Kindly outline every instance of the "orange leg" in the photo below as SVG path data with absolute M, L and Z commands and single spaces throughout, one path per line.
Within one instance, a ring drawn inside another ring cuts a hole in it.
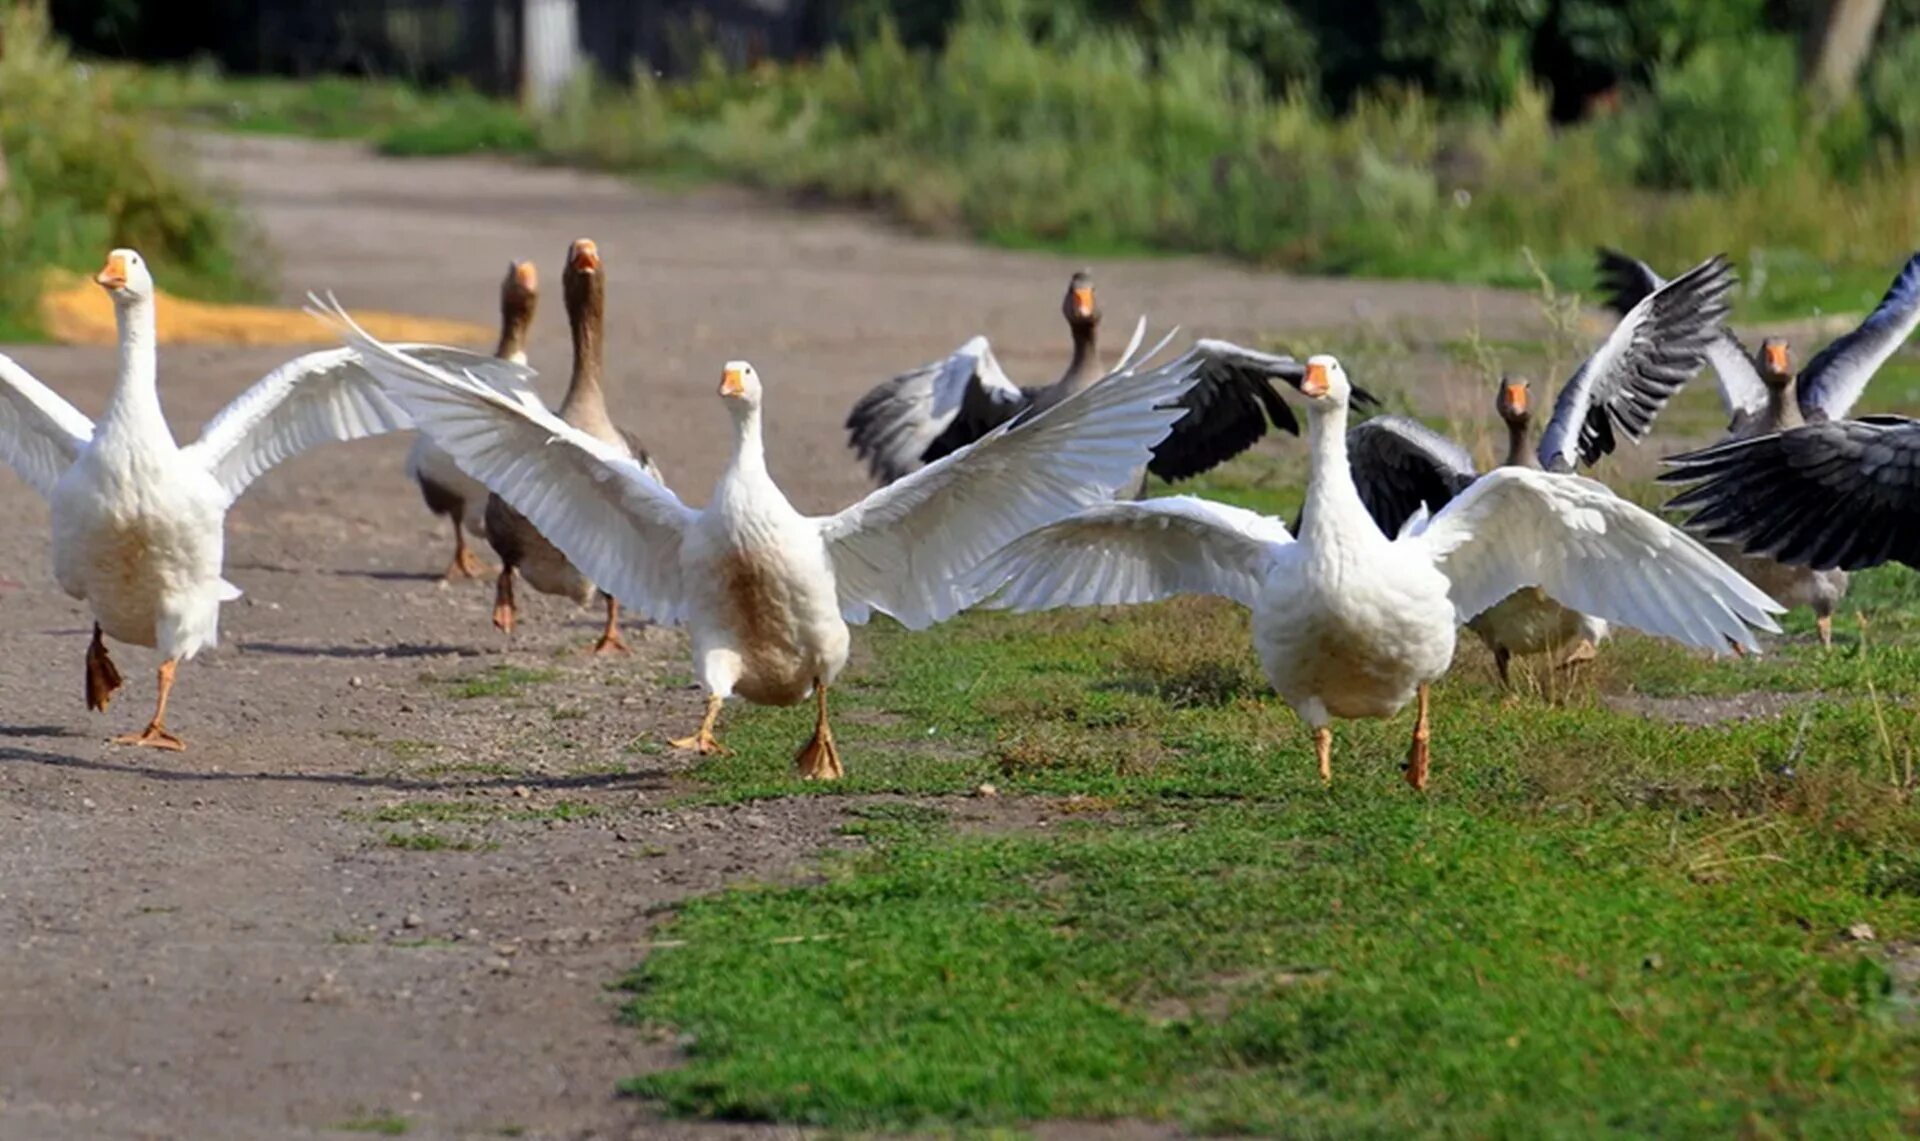
M 1824 649 L 1831 650 L 1833 642 L 1833 621 L 1831 613 L 1824 613 L 1817 616 L 1816 625 L 1820 640 Z
M 114 693 L 123 683 L 123 679 L 110 659 L 100 626 L 95 623 L 93 637 L 86 656 L 85 683 L 86 700 L 89 710 L 104 711 Z
M 606 594 L 606 622 L 602 635 L 591 651 L 597 654 L 611 652 L 625 654 L 631 653 L 630 647 L 624 642 L 619 629 L 620 604 L 611 594 Z
M 716 739 L 713 732 L 720 714 L 724 699 L 716 694 L 709 694 L 705 714 L 696 734 L 686 737 L 672 740 L 668 743 L 675 748 L 692 750 L 705 755 L 727 752 Z
M 1331 728 L 1323 726 L 1313 731 L 1314 745 L 1319 774 L 1324 784 L 1331 784 Z
M 496 585 L 496 599 L 492 618 L 494 626 L 510 636 L 515 627 L 516 610 L 513 583 L 514 572 L 512 566 L 503 566 L 498 577 Z
M 123 735 L 114 739 L 114 743 L 167 749 L 176 751 L 185 750 L 184 742 L 166 729 L 164 722 L 166 707 L 175 676 L 176 661 L 168 658 L 158 667 L 158 694 L 155 712 L 150 722 L 139 734 Z
M 1429 719 L 1430 696 L 1429 685 L 1421 684 L 1417 692 L 1417 717 L 1405 771 L 1406 780 L 1415 790 L 1425 790 L 1428 781 L 1430 728 Z
M 457 512 L 452 519 L 455 536 L 454 556 L 442 576 L 444 581 L 475 578 L 484 573 L 485 567 L 473 553 L 468 543 L 463 521 Z
M 822 680 L 816 678 L 814 687 L 817 701 L 817 719 L 814 734 L 798 751 L 795 758 L 796 771 L 804 780 L 838 780 L 845 774 L 827 719 L 827 689 Z

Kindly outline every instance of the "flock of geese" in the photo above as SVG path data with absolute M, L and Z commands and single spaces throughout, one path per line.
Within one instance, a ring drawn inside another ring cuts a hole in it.
M 732 423 L 731 457 L 703 508 L 688 506 L 668 486 L 638 436 L 611 421 L 603 388 L 605 268 L 594 242 L 571 244 L 561 279 L 574 356 L 565 398 L 551 410 L 534 391 L 524 349 L 540 289 L 531 263 L 512 264 L 501 287 L 501 337 L 494 355 L 374 339 L 330 296 L 309 306 L 344 345 L 295 358 L 246 390 L 183 448 L 160 411 L 153 277 L 138 252 L 115 249 L 96 278 L 118 315 L 119 374 L 98 424 L 0 355 L 0 456 L 50 503 L 54 577 L 95 619 L 84 671 L 87 706 L 102 711 L 122 683 L 106 639 L 158 649 L 158 691 L 151 720 L 118 743 L 182 749 L 165 716 L 177 666 L 217 640 L 220 605 L 240 595 L 222 576 L 225 512 L 271 466 L 313 445 L 417 427 L 406 470 L 454 536 L 448 578 L 479 574 L 467 536 L 483 535 L 500 559 L 493 622 L 510 633 L 516 622 L 515 584 L 607 608 L 597 651 L 623 651 L 621 607 L 687 630 L 707 709 L 697 729 L 673 745 L 713 753 L 724 701 L 816 705 L 815 730 L 794 758 L 801 777 L 832 780 L 844 771 L 828 718 L 828 693 L 847 661 L 851 627 L 880 612 L 917 631 L 977 605 L 1018 611 L 1144 603 L 1188 592 L 1225 596 L 1252 610 L 1254 648 L 1273 687 L 1311 729 L 1320 773 L 1330 780 L 1333 720 L 1390 716 L 1418 702 L 1406 779 L 1423 788 L 1428 777 L 1430 685 L 1450 667 L 1461 624 L 1489 645 L 1504 682 L 1513 656 L 1587 660 L 1612 625 L 1625 625 L 1711 652 L 1753 652 L 1787 604 L 1813 607 L 1824 642 L 1849 568 L 1920 559 L 1920 420 L 1847 416 L 1866 383 L 1920 322 L 1920 254 L 1909 261 L 1872 315 L 1793 372 L 1786 343 L 1769 338 L 1753 357 L 1724 325 L 1734 272 L 1719 256 L 1667 280 L 1643 263 L 1603 250 L 1600 275 L 1619 322 L 1562 385 L 1536 442 L 1530 382 L 1502 376 L 1494 403 L 1509 436 L 1503 463 L 1481 473 L 1463 447 L 1410 418 L 1379 413 L 1349 427 L 1351 410 L 1377 405 L 1329 354 L 1300 361 L 1206 338 L 1157 365 L 1172 335 L 1143 352 L 1144 321 L 1111 369 L 1100 365 L 1095 285 L 1076 273 L 1062 302 L 1073 354 L 1057 381 L 1022 387 L 1005 375 L 985 338 L 873 388 L 848 416 L 849 443 L 880 486 L 858 502 L 824 518 L 797 512 L 768 472 L 763 445 L 769 389 L 747 361 L 727 362 L 717 390 Z M 1730 420 L 1725 441 L 1671 461 L 1692 519 L 1680 529 L 1579 473 L 1627 440 L 1645 439 L 1666 402 L 1706 364 L 1716 373 Z M 1294 524 L 1193 496 L 1143 497 L 1149 474 L 1174 482 L 1211 469 L 1274 430 L 1302 432 L 1282 384 L 1304 404 L 1310 471 L 1304 507 Z

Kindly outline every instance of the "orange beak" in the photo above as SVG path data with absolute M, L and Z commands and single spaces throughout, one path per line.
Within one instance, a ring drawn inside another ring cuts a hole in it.
M 1300 391 L 1308 397 L 1317 398 L 1326 395 L 1329 385 L 1325 366 L 1317 362 L 1307 364 L 1305 374 L 1300 384 Z
M 513 263 L 512 274 L 518 287 L 529 293 L 537 292 L 538 286 L 538 276 L 534 263 L 527 261 Z
M 570 249 L 570 266 L 578 272 L 598 271 L 601 263 L 597 253 L 597 246 L 592 240 L 583 238 L 575 241 Z
M 1504 388 L 1504 395 L 1507 403 L 1515 412 L 1524 413 L 1528 410 L 1528 390 L 1526 386 L 1518 384 L 1507 384 Z
M 1769 369 L 1777 373 L 1784 374 L 1790 372 L 1790 363 L 1788 350 L 1785 344 L 1778 343 L 1772 343 L 1762 346 Z
M 724 397 L 735 398 L 745 395 L 745 389 L 742 370 L 730 367 L 723 370 L 723 376 L 719 389 L 719 394 Z
M 1077 317 L 1086 318 L 1091 316 L 1094 306 L 1094 290 L 1090 287 L 1076 287 L 1071 290 L 1072 307 Z
M 95 276 L 96 283 L 108 289 L 123 289 L 127 283 L 127 270 L 123 254 L 110 254 L 104 267 Z

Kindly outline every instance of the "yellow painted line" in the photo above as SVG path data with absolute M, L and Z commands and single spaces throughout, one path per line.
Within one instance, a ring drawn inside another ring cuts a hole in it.
M 157 302 L 157 333 L 161 344 L 278 345 L 335 344 L 337 339 L 328 327 L 299 308 L 209 303 L 173 297 L 161 290 Z M 57 342 L 80 345 L 114 344 L 117 336 L 112 302 L 104 290 L 82 275 L 59 274 L 50 280 L 41 300 L 41 320 L 46 331 Z M 368 332 L 383 340 L 427 342 L 485 347 L 493 342 L 497 331 L 475 323 L 354 309 L 352 314 Z

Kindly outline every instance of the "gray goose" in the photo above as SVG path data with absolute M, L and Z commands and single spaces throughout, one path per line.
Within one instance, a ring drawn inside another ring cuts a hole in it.
M 488 491 L 459 468 L 450 457 L 423 435 L 418 435 L 405 460 L 407 473 L 419 486 L 429 512 L 452 521 L 455 549 L 442 578 L 448 580 L 477 577 L 485 570 L 468 545 L 466 532 L 484 533 Z M 527 365 L 527 337 L 538 303 L 538 275 L 532 262 L 512 262 L 501 285 L 501 329 L 494 357 L 515 365 Z
M 1873 311 L 1855 328 L 1821 349 L 1795 377 L 1786 341 L 1774 337 L 1764 341 L 1757 363 L 1730 332 L 1721 337 L 1711 356 L 1730 418 L 1727 440 L 1732 441 L 1796 429 L 1805 424 L 1844 421 L 1875 373 L 1920 325 L 1920 253 L 1910 257 Z M 1848 588 L 1848 575 L 1836 565 L 1812 566 L 1777 559 L 1729 537 L 1713 546 L 1715 552 L 1784 605 L 1811 607 L 1822 646 L 1832 645 L 1832 616 Z M 1645 264 L 1612 251 L 1600 251 L 1601 277 L 1616 307 L 1659 276 Z M 1710 526 L 1721 516 L 1709 514 L 1701 526 Z M 1777 454 L 1764 449 L 1752 455 Z
M 1525 378 L 1502 378 L 1495 405 L 1510 434 L 1503 466 L 1572 474 L 1615 450 L 1619 436 L 1642 440 L 1667 402 L 1705 363 L 1707 346 L 1719 332 L 1735 277 L 1724 258 L 1715 257 L 1655 289 L 1633 306 L 1599 348 L 1563 386 L 1537 449 L 1531 440 L 1529 386 Z M 1420 511 L 1435 514 L 1482 477 L 1464 448 L 1411 418 L 1379 415 L 1349 432 L 1348 450 L 1355 483 L 1370 515 L 1388 537 L 1398 536 Z M 1569 609 L 1530 585 L 1500 601 L 1467 624 L 1491 650 L 1503 684 L 1508 684 L 1511 657 L 1572 649 L 1561 664 L 1569 666 L 1591 659 L 1607 630 L 1606 622 Z
M 607 412 L 602 382 L 604 347 L 604 274 L 595 243 L 587 238 L 572 242 L 563 276 L 563 292 L 572 336 L 573 360 L 570 383 L 557 413 L 562 421 L 636 461 L 656 480 L 660 474 L 637 437 L 613 424 Z M 486 536 L 503 565 L 497 580 L 493 622 L 501 630 L 511 635 L 516 623 L 515 572 L 537 591 L 569 598 L 584 606 L 598 593 L 605 593 L 606 623 L 593 652 L 629 652 L 619 630 L 620 604 L 612 594 L 602 592 L 523 515 L 495 493 L 486 500 Z
M 875 387 L 857 401 L 846 421 L 850 445 L 878 483 L 887 484 L 976 440 L 1016 416 L 1038 412 L 1132 365 L 1145 328 L 1140 321 L 1121 361 L 1108 371 L 1098 363 L 1098 333 L 1101 317 L 1091 276 L 1084 270 L 1073 274 L 1061 306 L 1072 335 L 1073 353 L 1065 372 L 1050 385 L 1018 386 L 1004 373 L 985 336 L 974 336 L 949 357 L 916 368 Z M 1198 380 L 1177 402 L 1186 412 L 1170 434 L 1154 448 L 1145 470 L 1170 482 L 1201 474 L 1254 445 L 1273 426 L 1297 436 L 1299 422 L 1272 382 L 1297 382 L 1305 368 L 1291 357 L 1260 352 L 1224 340 L 1202 339 L 1165 367 L 1195 367 Z M 1362 390 L 1355 395 L 1362 404 L 1378 403 Z M 1145 355 L 1151 359 L 1164 342 Z

